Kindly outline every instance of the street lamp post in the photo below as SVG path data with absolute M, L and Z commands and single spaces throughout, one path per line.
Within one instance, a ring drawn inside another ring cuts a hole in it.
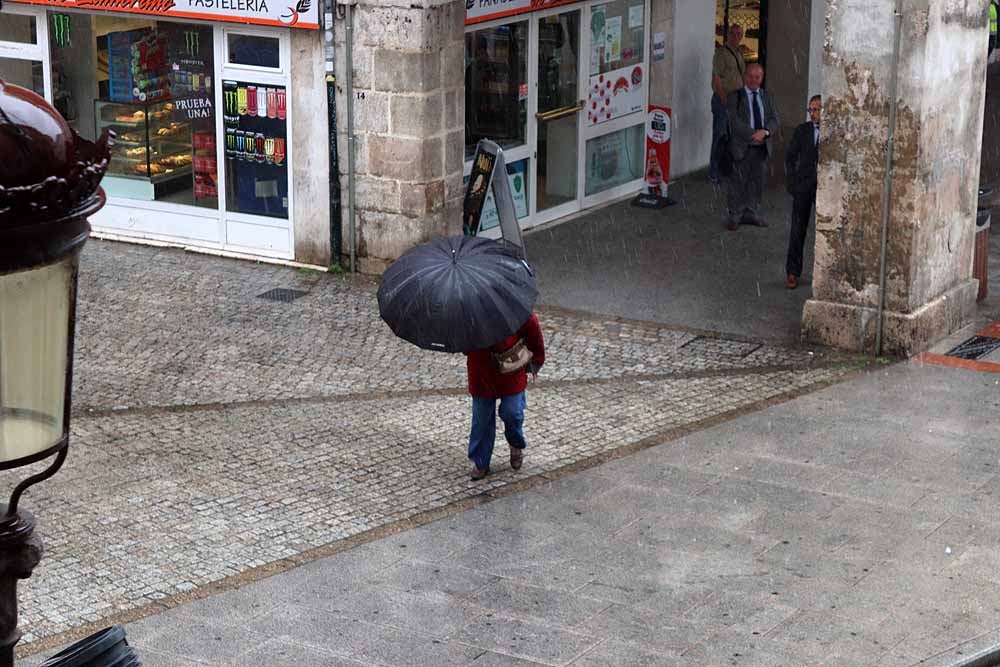
M 14 489 L 6 506 L 0 504 L 0 667 L 13 666 L 15 646 L 21 636 L 17 628 L 17 580 L 28 578 L 42 556 L 41 540 L 34 533 L 33 515 L 19 508 L 20 497 L 29 487 L 54 475 L 67 457 L 71 408 L 71 393 L 79 254 L 91 230 L 87 218 L 104 205 L 104 193 L 98 186 L 109 161 L 109 136 L 95 143 L 80 138 L 45 100 L 32 92 L 0 81 L 0 471 L 48 461 L 47 467 L 25 478 Z

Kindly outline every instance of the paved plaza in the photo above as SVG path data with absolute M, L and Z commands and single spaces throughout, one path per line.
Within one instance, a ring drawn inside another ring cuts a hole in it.
M 551 359 L 528 399 L 527 431 L 530 445 L 524 468 L 515 474 L 501 459 L 486 482 L 470 482 L 464 448 L 469 419 L 463 358 L 420 351 L 394 337 L 378 317 L 373 283 L 313 272 L 187 254 L 180 251 L 94 241 L 86 247 L 82 269 L 71 455 L 55 479 L 32 489 L 22 503 L 39 517 L 47 556 L 21 591 L 23 654 L 47 649 L 115 621 L 128 621 L 294 567 L 364 541 L 545 481 L 575 468 L 643 449 L 726 418 L 836 382 L 861 367 L 856 357 L 550 308 L 539 310 Z M 271 301 L 258 296 L 277 287 L 306 293 L 292 302 Z

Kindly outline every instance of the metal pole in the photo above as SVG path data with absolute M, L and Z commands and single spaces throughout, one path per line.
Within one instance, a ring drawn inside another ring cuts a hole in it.
M 350 252 L 350 272 L 356 272 L 356 216 L 355 193 L 355 147 L 353 103 L 354 99 L 353 78 L 353 15 L 352 6 L 349 2 L 345 7 L 346 20 L 345 25 L 345 63 L 346 89 L 347 136 L 348 146 L 348 184 Z
M 893 41 L 893 51 L 890 75 L 890 84 L 888 93 L 889 105 L 888 131 L 885 155 L 882 204 L 879 281 L 879 296 L 875 350 L 875 355 L 880 356 L 882 352 L 883 317 L 886 297 L 886 277 L 887 269 L 886 262 L 888 227 L 890 213 L 891 189 L 893 171 L 894 139 L 896 122 L 897 102 L 898 71 L 900 51 L 902 12 L 902 0 L 896 0 L 894 12 Z
M 330 238 L 331 264 L 341 265 L 342 245 L 342 224 L 341 191 L 338 156 L 336 100 L 334 15 L 335 11 L 334 0 L 324 0 L 324 28 L 323 32 L 327 102 L 329 173 Z

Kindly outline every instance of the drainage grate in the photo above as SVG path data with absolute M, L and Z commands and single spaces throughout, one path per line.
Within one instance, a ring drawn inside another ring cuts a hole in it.
M 257 296 L 261 298 L 279 302 L 290 303 L 307 294 L 307 292 L 299 290 L 284 288 L 275 288 Z
M 946 353 L 946 356 L 955 357 L 970 360 L 977 360 L 989 354 L 1000 347 L 1000 338 L 976 335 L 963 342 Z
M 682 349 L 700 356 L 705 356 L 713 359 L 722 356 L 745 358 L 760 349 L 763 345 L 759 343 L 748 342 L 704 336 L 697 336 L 682 345 L 677 349 Z

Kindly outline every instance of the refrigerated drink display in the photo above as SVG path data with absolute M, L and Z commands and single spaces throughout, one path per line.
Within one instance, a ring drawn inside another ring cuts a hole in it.
M 226 207 L 228 211 L 273 217 L 288 218 L 288 178 L 286 156 L 287 126 L 285 108 L 286 92 L 284 88 L 257 84 L 251 82 L 223 81 L 223 117 L 226 141 L 225 153 L 226 171 Z

